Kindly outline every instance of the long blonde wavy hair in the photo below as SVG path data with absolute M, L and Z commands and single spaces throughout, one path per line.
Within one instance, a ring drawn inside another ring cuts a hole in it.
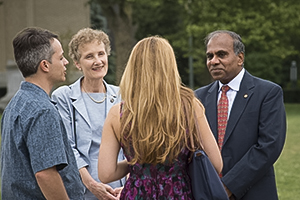
M 138 42 L 133 49 L 131 53 L 120 83 L 120 92 L 124 103 L 122 108 L 123 112 L 121 119 L 121 141 L 128 150 L 130 146 L 133 146 L 133 158 L 129 164 L 142 163 L 150 163 L 152 164 L 163 163 L 167 160 L 171 162 L 175 160 L 179 154 L 185 147 L 193 151 L 190 141 L 194 141 L 193 147 L 198 148 L 200 144 L 198 138 L 194 116 L 194 94 L 192 90 L 183 86 L 178 71 L 174 52 L 171 46 L 167 40 L 158 36 L 153 36 L 144 39 Z

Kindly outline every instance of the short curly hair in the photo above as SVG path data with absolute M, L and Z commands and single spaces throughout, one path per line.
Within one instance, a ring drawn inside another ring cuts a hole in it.
M 103 42 L 105 46 L 105 50 L 108 56 L 109 55 L 110 55 L 111 50 L 110 41 L 108 35 L 104 32 L 100 30 L 96 30 L 89 28 L 84 28 L 80 30 L 74 35 L 73 36 L 68 46 L 69 46 L 69 55 L 72 59 L 75 62 L 79 62 L 81 55 L 79 51 L 79 47 L 86 44 L 93 42 L 95 40 L 96 40 L 100 43 Z

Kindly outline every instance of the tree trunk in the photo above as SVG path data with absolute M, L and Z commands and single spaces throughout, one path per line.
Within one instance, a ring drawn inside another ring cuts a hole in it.
M 107 18 L 108 26 L 112 34 L 112 44 L 114 44 L 114 48 L 116 53 L 116 77 L 115 75 L 116 85 L 120 84 L 119 83 L 121 78 L 131 50 L 136 41 L 135 38 L 136 28 L 132 22 L 132 5 L 125 0 L 114 1 L 110 0 L 98 0 L 103 10 L 105 17 Z

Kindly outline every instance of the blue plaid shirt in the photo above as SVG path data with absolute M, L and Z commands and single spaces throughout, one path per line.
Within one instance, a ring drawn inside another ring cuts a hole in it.
M 2 117 L 1 132 L 2 136 L 1 155 L 1 187 L 2 199 L 17 199 L 21 200 L 30 199 L 45 199 L 39 187 L 35 178 L 35 174 L 40 171 L 55 166 L 60 174 L 70 199 L 74 199 L 78 200 L 83 199 L 83 192 L 84 188 L 80 178 L 73 152 L 69 144 L 66 132 L 61 117 L 45 91 L 39 87 L 29 82 L 22 82 L 20 88 L 7 106 Z

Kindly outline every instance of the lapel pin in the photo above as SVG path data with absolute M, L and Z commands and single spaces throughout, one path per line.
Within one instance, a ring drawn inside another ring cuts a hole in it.
M 110 102 L 113 103 L 114 102 L 114 98 L 118 97 L 117 96 L 113 94 L 111 96 Z
M 244 94 L 244 98 L 247 98 L 248 96 L 248 94 Z

